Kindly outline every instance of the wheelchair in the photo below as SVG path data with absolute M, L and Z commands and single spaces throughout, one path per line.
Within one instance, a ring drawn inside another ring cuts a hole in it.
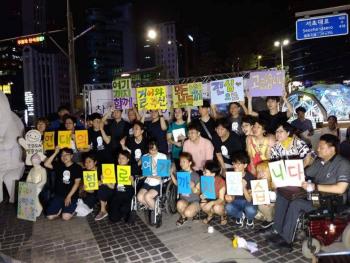
M 136 177 L 134 186 L 135 194 L 132 199 L 131 206 L 131 213 L 135 216 L 138 211 L 146 211 L 146 218 L 151 226 L 156 226 L 158 229 L 162 224 L 162 215 L 163 211 L 169 214 L 175 214 L 177 211 L 176 205 L 177 197 L 177 186 L 172 182 L 171 177 L 161 179 L 160 188 L 160 193 L 155 199 L 155 209 L 153 210 L 149 209 L 145 206 L 139 203 L 137 199 L 137 193 L 143 182 L 146 177 L 142 176 L 143 177 Z
M 298 232 L 301 239 L 304 239 L 302 243 L 302 253 L 305 257 L 310 259 L 319 253 L 322 246 L 327 246 L 337 241 L 341 240 L 346 248 L 350 250 L 350 210 L 349 205 L 345 205 L 343 196 L 339 195 L 328 195 L 322 196 L 316 193 L 312 197 L 313 202 L 317 209 L 307 213 L 301 213 L 298 219 L 297 225 L 294 234 L 294 240 Z

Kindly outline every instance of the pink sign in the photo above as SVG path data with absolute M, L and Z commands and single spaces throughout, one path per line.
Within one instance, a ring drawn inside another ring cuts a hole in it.
M 251 72 L 249 80 L 247 82 L 248 91 L 252 97 L 271 96 L 282 96 L 285 86 L 285 70 L 270 70 L 272 71 L 267 71 Z

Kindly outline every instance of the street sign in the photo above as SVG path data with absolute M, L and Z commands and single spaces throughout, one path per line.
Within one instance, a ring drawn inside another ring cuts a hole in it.
M 296 40 L 303 40 L 335 36 L 346 35 L 348 34 L 348 14 L 344 13 L 339 14 L 323 16 L 301 19 L 296 20 Z

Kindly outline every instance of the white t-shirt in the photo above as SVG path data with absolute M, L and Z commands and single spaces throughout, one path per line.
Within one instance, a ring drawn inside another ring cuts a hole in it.
M 165 154 L 158 152 L 156 156 L 154 157 L 152 157 L 152 174 L 153 176 L 157 176 L 157 161 L 160 159 L 167 159 L 167 156 Z M 156 186 L 160 184 L 161 180 L 162 179 L 156 178 L 147 177 L 145 181 L 145 183 L 146 183 L 151 186 Z M 150 156 L 148 153 L 147 156 Z

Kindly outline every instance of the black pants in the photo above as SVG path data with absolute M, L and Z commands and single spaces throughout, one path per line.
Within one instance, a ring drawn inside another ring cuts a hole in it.
M 122 217 L 126 221 L 128 221 L 130 215 L 131 207 L 131 202 L 134 195 L 134 189 L 131 187 L 125 187 L 125 192 L 115 191 L 115 192 L 111 201 L 109 205 L 109 217 L 112 222 L 118 222 Z

